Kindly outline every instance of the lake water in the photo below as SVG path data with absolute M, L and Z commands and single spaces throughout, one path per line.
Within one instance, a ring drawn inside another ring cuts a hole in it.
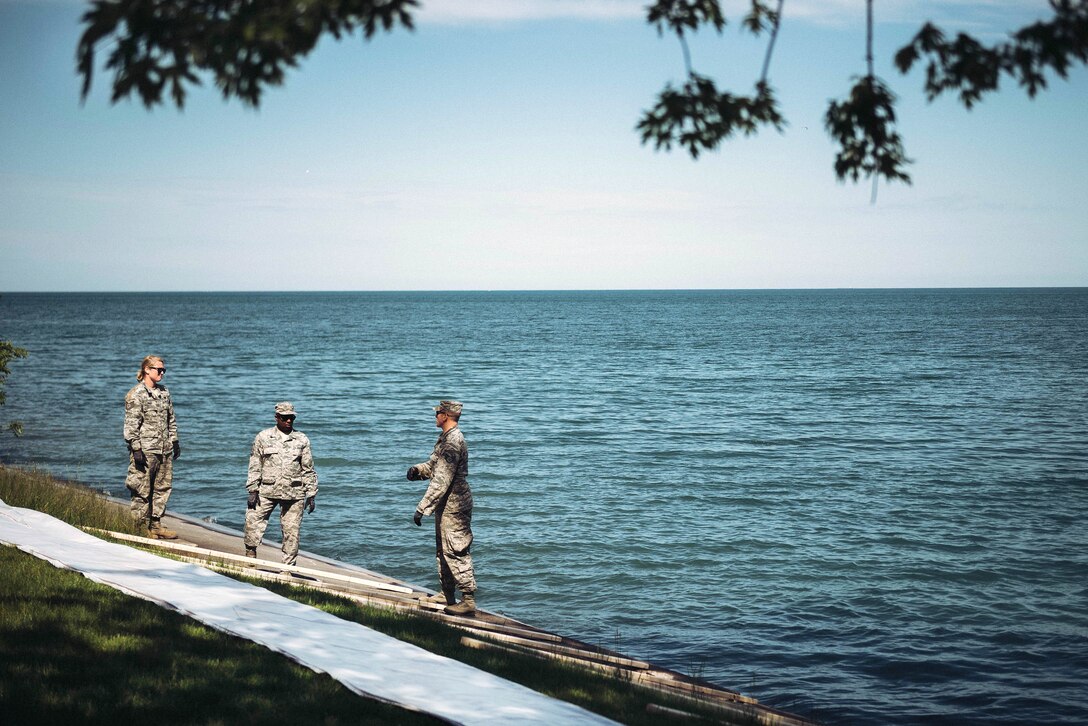
M 242 529 L 248 451 L 255 432 L 273 424 L 273 404 L 291 399 L 313 446 L 321 485 L 317 511 L 303 521 L 302 548 L 434 588 L 436 582 L 430 521 L 418 530 L 410 520 L 423 483 L 405 481 L 405 468 L 426 458 L 437 436 L 431 406 L 442 397 L 462 400 L 475 504 L 475 551 L 480 606 L 740 690 L 764 702 L 833 724 L 1085 723 L 1088 713 L 1088 295 L 1085 289 L 1004 290 L 164 294 L 4 294 L 0 299 L 0 336 L 31 350 L 31 358 L 13 363 L 0 420 L 22 419 L 25 437 L 0 436 L 0 454 L 7 463 L 30 463 L 124 497 L 123 399 L 145 354 L 164 357 L 183 444 L 170 509 Z

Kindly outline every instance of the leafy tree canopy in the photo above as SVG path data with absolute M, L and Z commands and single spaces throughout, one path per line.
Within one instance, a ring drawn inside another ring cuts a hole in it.
M 136 94 L 148 109 L 170 101 L 182 108 L 190 86 L 200 86 L 199 73 L 209 73 L 224 96 L 257 107 L 265 88 L 283 84 L 285 71 L 307 56 L 325 33 L 338 39 L 359 29 L 367 40 L 380 30 L 411 29 L 418 0 L 93 0 L 83 19 L 85 29 L 77 49 L 78 72 L 83 78 L 82 98 L 90 92 L 98 46 L 110 46 L 104 67 L 113 72 L 112 103 Z M 680 40 L 688 78 L 678 89 L 669 83 L 636 125 L 643 142 L 665 150 L 680 146 L 694 158 L 738 134 L 751 135 L 767 125 L 781 131 L 785 123 L 768 76 L 785 0 L 752 0 L 741 25 L 746 32 L 769 37 L 762 70 L 750 96 L 719 89 L 713 79 L 694 71 L 686 37 L 706 26 L 720 34 L 728 23 L 717 0 L 657 0 L 646 8 L 647 24 Z M 925 23 L 913 40 L 894 55 L 895 65 L 905 75 L 918 65 L 925 66 L 925 93 L 930 100 L 950 91 L 969 109 L 1007 77 L 1022 86 L 1031 98 L 1047 87 L 1049 73 L 1065 79 L 1071 67 L 1088 63 L 1088 0 L 1048 0 L 1054 17 L 1012 31 L 1007 41 L 989 46 L 962 32 L 953 38 L 931 23 Z M 833 169 L 839 181 L 868 178 L 909 183 L 908 160 L 895 125 L 895 96 L 873 70 L 872 42 L 873 0 L 867 0 L 867 67 L 844 99 L 830 102 L 824 125 L 838 147 Z
M 10 341 L 0 340 L 0 407 L 6 402 L 6 394 L 3 387 L 10 372 L 9 364 L 12 360 L 20 358 L 26 358 L 28 355 L 28 350 L 14 346 Z M 4 429 L 10 431 L 16 436 L 22 435 L 22 424 L 16 420 L 6 425 Z

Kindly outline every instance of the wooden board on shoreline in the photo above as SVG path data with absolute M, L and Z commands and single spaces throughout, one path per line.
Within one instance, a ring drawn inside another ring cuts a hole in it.
M 485 610 L 479 610 L 472 616 L 451 616 L 444 613 L 441 605 L 419 602 L 419 598 L 432 593 L 427 590 L 361 567 L 301 551 L 294 567 L 281 564 L 278 544 L 265 541 L 258 548 L 256 559 L 245 557 L 241 533 L 183 515 L 167 513 L 164 523 L 178 533 L 178 540 L 159 540 L 109 533 L 118 539 L 132 541 L 168 552 L 172 555 L 216 570 L 243 573 L 254 577 L 314 588 L 342 595 L 367 604 L 415 612 L 421 616 L 439 620 L 468 633 L 462 642 L 469 648 L 499 648 L 574 664 L 606 673 L 660 692 L 719 710 L 725 718 L 746 717 L 764 726 L 815 726 L 810 720 L 760 704 L 757 700 L 717 685 L 603 648 L 539 629 L 518 620 Z

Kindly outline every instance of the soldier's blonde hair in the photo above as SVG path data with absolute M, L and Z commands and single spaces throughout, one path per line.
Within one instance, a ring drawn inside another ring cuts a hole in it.
M 136 377 L 137 381 L 142 381 L 144 377 L 146 368 L 147 368 L 151 361 L 159 361 L 160 365 L 162 362 L 162 357 L 155 355 L 148 355 L 143 359 Z

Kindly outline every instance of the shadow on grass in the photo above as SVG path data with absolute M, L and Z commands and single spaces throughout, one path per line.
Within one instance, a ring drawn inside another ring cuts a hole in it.
M 120 593 L 10 548 L 0 548 L 0 710 L 7 724 L 111 723 L 120 724 L 251 724 L 274 723 L 307 724 L 436 724 L 442 721 L 360 697 L 327 676 L 314 673 L 261 646 L 213 630 L 182 615 Z

